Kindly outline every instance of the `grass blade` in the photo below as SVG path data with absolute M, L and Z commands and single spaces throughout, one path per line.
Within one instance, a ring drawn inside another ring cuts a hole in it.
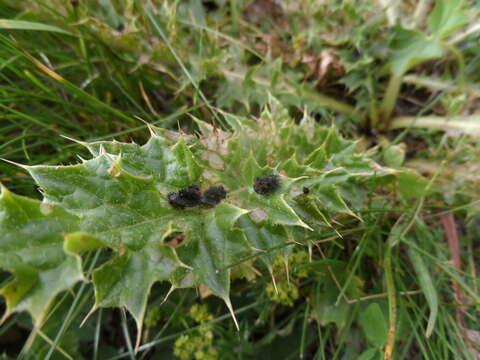
M 153 16 L 151 12 L 147 9 L 144 10 L 149 20 L 157 33 L 162 39 L 165 43 L 184 73 L 187 77 L 199 95 L 202 100 L 207 106 L 211 113 L 214 119 L 220 124 L 226 126 L 225 121 L 219 117 L 217 111 L 210 103 L 206 97 L 201 90 L 199 86 L 190 73 L 186 67 L 184 63 L 174 49 L 172 45 L 158 23 Z
M 438 295 L 429 272 L 422 258 L 415 249 L 409 248 L 408 250 L 408 254 L 418 278 L 418 281 L 429 306 L 430 310 L 426 333 L 426 338 L 430 337 L 434 328 L 438 313 Z
M 464 132 L 470 135 L 476 135 L 480 134 L 480 130 L 479 115 L 473 115 L 471 116 L 462 116 L 442 117 L 436 116 L 414 117 L 407 116 L 394 118 L 391 123 L 390 130 L 408 127 L 421 128 L 436 130 Z
M 94 343 L 93 360 L 97 360 L 98 358 L 99 342 L 100 338 L 100 334 L 102 319 L 102 315 L 103 309 L 99 309 L 97 323 L 96 322 L 95 332 Z
M 67 31 L 56 26 L 35 22 L 19 20 L 4 19 L 0 19 L 0 29 L 19 30 L 45 31 L 65 34 L 74 36 L 73 34 Z
M 310 310 L 309 302 L 307 301 L 304 314 L 303 320 L 301 337 L 300 352 L 300 359 L 304 359 L 305 346 L 306 338 L 306 334 L 308 322 L 309 308 Z

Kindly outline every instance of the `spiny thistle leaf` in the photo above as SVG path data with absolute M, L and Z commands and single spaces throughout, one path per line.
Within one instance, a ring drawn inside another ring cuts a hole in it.
M 162 281 L 167 280 L 179 266 L 179 261 L 172 249 L 163 245 L 159 240 L 145 245 L 142 249 L 135 251 L 127 250 L 123 253 L 94 271 L 93 276 L 93 282 L 95 287 L 96 301 L 94 309 L 98 307 L 121 307 L 125 306 L 136 320 L 138 328 L 141 328 L 146 307 L 148 296 L 152 285 L 157 281 Z
M 149 292 L 155 281 L 169 281 L 174 288 L 202 285 L 224 300 L 231 311 L 229 296 L 231 266 L 257 255 L 271 272 L 273 260 L 281 253 L 287 260 L 289 243 L 317 239 L 327 230 L 331 232 L 331 220 L 340 221 L 342 216 L 355 216 L 356 207 L 362 207 L 366 186 L 371 179 L 393 173 L 388 169 L 382 168 L 358 152 L 355 144 L 342 138 L 333 127 L 327 128 L 320 126 L 307 116 L 297 125 L 276 101 L 272 99 L 272 105 L 256 121 L 225 115 L 226 121 L 237 131 L 228 133 L 196 119 L 201 135 L 197 138 L 152 128 L 152 138 L 144 145 L 109 142 L 82 143 L 91 151 L 93 158 L 72 166 L 36 166 L 26 167 L 43 192 L 46 202 L 66 210 L 65 218 L 78 219 L 75 228 L 65 226 L 65 248 L 74 254 L 104 246 L 113 249 L 112 259 L 92 272 L 96 298 L 94 309 L 105 306 L 127 307 L 141 329 Z M 213 202 L 203 197 L 207 188 L 222 185 L 227 191 Z M 189 192 L 195 192 L 195 201 L 178 201 Z M 168 239 L 181 234 L 181 243 L 170 243 Z M 352 193 L 356 194 L 355 201 L 348 201 Z
M 79 280 L 83 279 L 80 261 L 78 257 L 64 251 L 62 232 L 75 231 L 78 227 L 78 220 L 57 205 L 43 204 L 36 200 L 26 198 L 14 194 L 3 187 L 0 197 L 0 268 L 7 270 L 13 274 L 14 279 L 0 289 L 0 294 L 6 298 L 7 309 L 3 317 L 5 320 L 12 312 L 26 310 L 31 314 L 37 327 L 41 325 L 53 300 L 58 293 L 71 287 Z

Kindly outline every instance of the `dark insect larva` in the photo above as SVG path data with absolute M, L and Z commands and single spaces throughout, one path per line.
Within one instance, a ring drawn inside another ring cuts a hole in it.
M 302 189 L 302 190 L 304 194 L 308 194 L 310 193 L 310 189 L 308 187 L 304 186 Z
M 218 204 L 222 200 L 226 198 L 226 191 L 222 185 L 218 185 L 220 186 L 212 186 L 207 189 L 203 194 L 202 203 L 209 206 L 214 206 Z
M 255 192 L 262 195 L 266 195 L 271 193 L 275 191 L 279 186 L 280 184 L 278 175 L 273 174 L 262 177 L 256 177 L 255 180 L 253 188 L 254 188 Z
M 167 197 L 169 201 L 172 206 L 180 208 L 189 207 L 193 207 L 201 204 L 202 198 L 198 185 L 194 184 L 184 189 L 182 189 L 177 192 L 168 193 Z

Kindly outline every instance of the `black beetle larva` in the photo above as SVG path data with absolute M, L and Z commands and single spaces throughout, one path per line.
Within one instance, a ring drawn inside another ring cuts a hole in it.
M 168 193 L 167 197 L 171 205 L 181 208 L 188 207 L 193 207 L 201 204 L 202 198 L 198 185 L 195 184 L 183 189 L 182 189 L 177 192 Z
M 278 188 L 280 184 L 278 175 L 273 174 L 262 177 L 256 177 L 255 180 L 253 188 L 254 188 L 255 192 L 262 195 L 266 195 L 271 193 L 273 192 Z
M 226 198 L 226 191 L 222 184 L 217 186 L 212 186 L 207 189 L 204 193 L 202 199 L 202 203 L 209 206 L 214 206 L 218 204 L 222 200 Z

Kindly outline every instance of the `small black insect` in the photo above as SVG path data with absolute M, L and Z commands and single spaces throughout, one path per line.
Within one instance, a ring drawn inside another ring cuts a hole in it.
M 202 198 L 198 185 L 194 184 L 184 189 L 182 189 L 177 192 L 168 193 L 167 197 L 169 201 L 172 206 L 180 208 L 189 207 L 193 207 L 201 204 Z
M 304 194 L 309 194 L 310 193 L 310 189 L 308 187 L 304 186 L 302 189 Z
M 218 204 L 222 200 L 226 198 L 226 191 L 222 185 L 218 185 L 220 186 L 212 186 L 207 189 L 203 194 L 202 203 L 209 206 L 214 206 Z
M 253 188 L 254 188 L 255 192 L 262 195 L 266 195 L 271 193 L 275 191 L 279 186 L 280 184 L 278 175 L 273 174 L 262 177 L 256 177 L 255 180 Z

